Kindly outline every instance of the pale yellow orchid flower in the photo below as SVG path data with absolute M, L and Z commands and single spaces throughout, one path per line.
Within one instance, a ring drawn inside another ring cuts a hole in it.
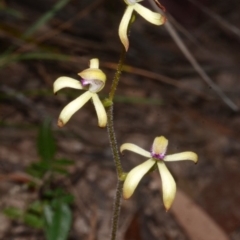
M 106 79 L 106 75 L 99 68 L 99 60 L 96 58 L 90 60 L 90 67 L 77 74 L 82 78 L 80 81 L 69 77 L 64 76 L 60 77 L 55 81 L 53 85 L 53 89 L 54 93 L 55 93 L 62 89 L 67 87 L 82 90 L 87 90 L 87 91 L 64 107 L 60 114 L 58 121 L 58 126 L 63 127 L 67 123 L 74 113 L 78 111 L 86 102 L 92 99 L 97 114 L 99 127 L 105 127 L 107 123 L 107 116 L 106 111 L 104 107 L 97 94 L 98 92 L 102 90 L 105 84 Z
M 125 11 L 119 26 L 119 36 L 121 41 L 124 46 L 126 51 L 128 50 L 129 46 L 129 42 L 127 34 L 128 30 L 128 26 L 131 19 L 132 14 L 134 10 L 146 20 L 151 23 L 157 25 L 163 25 L 166 20 L 166 18 L 162 15 L 158 13 L 154 12 L 153 12 L 140 4 L 137 2 L 144 1 L 142 0 L 124 0 L 124 1 L 127 5 L 127 7 Z
M 139 154 L 150 159 L 141 164 L 134 168 L 128 173 L 124 182 L 123 189 L 123 196 L 126 200 L 131 197 L 140 181 L 147 172 L 156 164 L 160 173 L 162 181 L 163 203 L 167 211 L 171 206 L 175 197 L 176 191 L 176 185 L 175 181 L 166 166 L 164 162 L 177 161 L 186 160 L 190 160 L 196 163 L 198 161 L 198 157 L 196 153 L 189 151 L 170 155 L 166 155 L 166 152 L 168 144 L 168 140 L 163 136 L 155 137 L 152 147 L 151 151 L 149 152 L 141 148 L 134 144 L 128 143 L 123 144 L 120 148 L 120 151 L 128 150 Z

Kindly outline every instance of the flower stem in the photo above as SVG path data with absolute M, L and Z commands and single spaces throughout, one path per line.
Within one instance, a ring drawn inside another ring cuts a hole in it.
M 111 89 L 109 95 L 109 99 L 112 104 L 108 109 L 107 112 L 107 122 L 108 122 L 107 126 L 110 145 L 110 146 L 112 150 L 113 158 L 115 165 L 117 173 L 118 178 L 118 182 L 115 197 L 113 209 L 112 221 L 111 232 L 111 240 L 115 240 L 117 235 L 118 225 L 120 215 L 121 203 L 122 194 L 123 182 L 123 175 L 124 175 L 120 158 L 118 149 L 118 145 L 116 139 L 113 121 L 113 104 L 114 106 L 113 100 L 120 78 L 126 54 L 124 47 L 123 46 L 120 58 L 114 78 L 112 84 Z
M 111 89 L 109 95 L 109 100 L 112 101 L 113 101 L 113 100 L 115 93 L 118 84 L 120 79 L 120 76 L 122 72 L 123 65 L 125 60 L 126 52 L 124 47 L 122 47 L 122 51 L 121 53 L 119 62 L 117 68 L 112 84 Z
M 109 138 L 110 146 L 112 150 L 113 157 L 115 164 L 118 177 L 118 179 L 121 179 L 123 172 L 121 162 L 119 155 L 118 147 L 115 134 L 113 120 L 113 102 L 112 105 L 108 108 L 107 113 L 107 120 L 108 124 L 107 126 Z M 109 100 L 112 101 L 114 97 L 120 77 L 122 71 L 124 60 L 125 60 L 126 52 L 123 46 L 119 62 L 117 68 L 112 84 L 109 95 Z
M 123 185 L 123 181 L 119 180 L 118 181 L 115 197 L 113 209 L 112 225 L 111 228 L 111 240 L 115 240 L 117 236 L 118 225 L 120 213 L 121 207 L 122 191 Z
M 116 169 L 118 177 L 118 179 L 120 179 L 123 173 L 122 166 L 120 158 L 118 149 L 118 145 L 116 139 L 113 122 L 113 105 L 112 105 L 108 108 L 107 115 L 107 119 L 108 123 L 107 126 L 109 138 L 110 146 L 112 150 L 113 157 L 115 164 Z

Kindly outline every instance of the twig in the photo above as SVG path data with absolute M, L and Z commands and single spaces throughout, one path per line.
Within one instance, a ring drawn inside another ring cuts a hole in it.
M 135 67 L 128 65 L 124 65 L 122 71 L 125 72 L 131 73 L 142 76 L 148 78 L 163 82 L 164 83 L 175 87 L 189 92 L 190 93 L 197 95 L 205 99 L 210 99 L 206 94 L 199 91 L 198 90 L 188 86 L 174 79 L 158 73 L 153 72 L 143 69 Z M 117 65 L 117 64 L 110 62 L 102 62 L 102 66 L 106 67 L 110 69 L 116 69 Z
M 230 99 L 226 95 L 221 89 L 218 85 L 215 84 L 211 78 L 207 74 L 200 65 L 188 49 L 177 32 L 169 21 L 167 21 L 164 25 L 171 36 L 180 49 L 191 64 L 196 71 L 202 78 L 216 93 L 222 100 L 225 104 L 229 106 L 233 111 L 238 111 L 239 109 L 237 105 Z M 151 5 L 152 5 L 154 9 L 162 14 L 165 14 L 150 0 L 149 1 Z
M 202 11 L 210 18 L 211 18 L 217 22 L 218 24 L 219 22 L 220 27 L 229 31 L 235 35 L 240 39 L 240 29 L 226 21 L 226 20 L 219 15 L 215 13 L 208 8 L 203 5 L 199 2 L 194 0 L 187 0 L 189 1 L 193 4 L 195 5 Z
M 93 10 L 104 1 L 102 0 L 96 0 L 98 1 L 93 1 L 93 3 L 90 3 L 86 8 L 82 9 L 75 15 L 70 19 L 59 25 L 56 29 L 52 29 L 51 31 L 48 31 L 44 34 L 35 39 L 35 45 L 31 45 L 27 43 L 19 48 L 20 49 L 17 49 L 15 53 L 18 52 L 28 51 L 34 49 L 32 48 L 36 47 L 36 44 L 39 44 L 57 35 L 63 31 L 63 30 L 67 29 L 72 26 L 73 23 L 81 18 L 82 18 L 88 14 Z

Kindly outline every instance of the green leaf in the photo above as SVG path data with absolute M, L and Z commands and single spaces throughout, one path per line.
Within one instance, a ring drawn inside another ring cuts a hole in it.
M 67 194 L 62 196 L 61 196 L 52 200 L 51 205 L 52 207 L 56 207 L 60 204 L 65 203 L 63 204 L 68 204 L 68 205 L 73 203 L 74 201 L 74 196 L 71 194 Z
M 0 57 L 0 69 L 4 67 L 12 62 L 15 62 L 25 60 L 35 60 L 39 59 L 44 60 L 48 60 L 67 61 L 71 61 L 71 57 L 67 55 L 49 52 L 30 52 L 32 53 L 15 54 L 5 53 L 5 55 L 2 54 Z
M 30 212 L 34 212 L 33 213 L 41 215 L 43 211 L 43 203 L 41 201 L 37 200 L 33 202 L 28 206 L 28 211 Z
M 22 55 L 16 54 L 10 55 L 10 58 L 9 58 L 4 61 L 8 63 L 11 62 L 25 60 L 39 60 L 37 59 L 44 60 L 50 60 L 67 61 L 71 61 L 71 56 L 63 54 L 55 53 L 47 51 L 46 52 L 40 51 L 42 52 L 34 52 L 26 53 L 20 54 Z
M 31 227 L 40 229 L 43 228 L 44 224 L 44 222 L 42 216 L 37 215 L 33 213 L 26 213 L 25 215 L 24 213 L 23 219 L 24 223 Z
M 64 190 L 62 188 L 58 187 L 59 188 L 56 188 L 52 190 L 48 190 L 44 192 L 44 197 L 51 198 L 56 198 L 61 196 L 65 194 Z
M 68 175 L 68 171 L 65 169 L 61 167 L 52 166 L 52 171 L 56 173 L 64 175 Z
M 52 163 L 55 165 L 60 165 L 67 166 L 75 164 L 74 163 L 74 161 L 72 160 L 66 159 L 62 158 L 64 159 L 57 159 Z
M 22 217 L 23 215 L 23 211 L 17 208 L 13 207 L 7 207 L 9 208 L 5 208 L 3 212 L 5 215 L 12 219 L 18 219 Z
M 12 8 L 9 8 L 3 5 L 2 4 L 1 2 L 0 5 L 0 13 L 5 13 L 10 15 L 11 16 L 21 19 L 23 19 L 23 17 L 24 17 L 22 13 Z
M 70 227 L 72 222 L 72 214 L 70 209 L 68 205 L 62 203 L 57 206 L 57 207 L 53 209 L 50 205 L 46 205 L 44 208 L 45 229 L 45 231 L 47 240 L 66 240 L 69 234 Z
M 69 165 L 73 165 L 74 163 L 74 161 L 66 159 L 57 159 L 59 160 L 54 160 L 51 165 L 52 169 L 52 171 L 59 174 L 68 175 L 68 171 L 67 168 Z
M 44 162 L 45 161 L 50 162 L 53 158 L 55 154 L 56 150 L 55 139 L 54 141 L 53 135 L 51 129 L 51 123 L 49 119 L 46 119 L 41 126 L 39 131 L 38 138 L 38 152 Z
M 42 161 L 42 162 L 33 163 L 32 165 L 27 168 L 26 172 L 33 176 L 37 178 L 42 178 L 49 170 L 50 172 L 51 166 L 49 163 L 45 162 Z
M 69 204 L 73 203 L 74 199 L 74 196 L 71 194 L 65 192 L 64 189 L 60 188 L 55 188 L 57 189 L 45 191 L 44 194 L 44 198 L 47 199 L 51 200 L 51 204 L 49 204 L 53 207 L 57 207 L 59 204 L 66 203 L 64 204 Z
M 59 0 L 53 7 L 35 22 L 33 24 L 24 34 L 23 37 L 25 38 L 30 36 L 39 29 L 42 25 L 46 24 L 49 20 L 53 18 L 57 12 L 63 8 L 69 1 L 70 0 Z

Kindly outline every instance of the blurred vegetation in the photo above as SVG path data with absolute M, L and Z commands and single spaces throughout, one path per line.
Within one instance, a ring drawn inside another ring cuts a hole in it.
M 50 240 L 56 239 L 63 240 L 67 239 L 72 222 L 72 211 L 70 206 L 74 201 L 73 195 L 67 193 L 67 191 L 62 187 L 57 187 L 55 175 L 63 175 L 67 177 L 68 174 L 67 167 L 73 164 L 73 161 L 66 159 L 55 159 L 56 149 L 56 144 L 51 129 L 51 123 L 49 119 L 46 119 L 40 127 L 37 142 L 37 148 L 40 159 L 37 163 L 33 163 L 27 168 L 26 172 L 33 177 L 33 181 L 28 183 L 28 189 L 34 191 L 38 191 L 39 198 L 32 202 L 25 210 L 12 207 L 5 208 L 4 214 L 14 220 L 18 220 L 31 227 L 44 230 L 47 239 Z

